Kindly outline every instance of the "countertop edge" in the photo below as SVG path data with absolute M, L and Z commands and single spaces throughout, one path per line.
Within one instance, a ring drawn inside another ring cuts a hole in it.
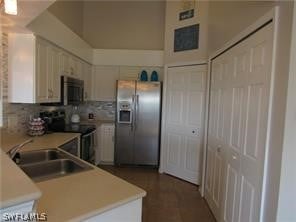
M 0 209 L 2 210 L 6 208 L 12 207 L 18 205 L 28 202 L 32 201 L 36 201 L 38 199 L 42 196 L 42 193 L 36 185 L 36 189 L 38 189 L 38 191 L 34 193 L 24 195 L 20 196 L 17 197 L 0 203 Z

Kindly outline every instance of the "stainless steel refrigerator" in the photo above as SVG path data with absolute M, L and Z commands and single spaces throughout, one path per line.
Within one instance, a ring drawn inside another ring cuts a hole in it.
M 143 165 L 158 166 L 159 162 L 160 127 L 161 101 L 161 82 L 151 82 L 129 81 L 118 80 L 117 83 L 116 119 L 115 140 L 115 163 L 118 165 L 128 164 L 137 165 Z

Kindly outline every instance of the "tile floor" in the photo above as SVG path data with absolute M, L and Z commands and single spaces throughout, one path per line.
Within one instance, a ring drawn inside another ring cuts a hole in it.
M 128 181 L 129 182 L 142 188 L 147 191 L 147 195 L 143 200 L 143 222 L 213 222 L 215 221 L 214 217 L 210 211 L 209 208 L 204 199 L 202 199 L 198 191 L 198 187 L 186 182 L 165 174 L 159 174 L 157 170 L 144 168 L 117 167 L 111 166 L 99 166 L 102 168 L 115 175 Z

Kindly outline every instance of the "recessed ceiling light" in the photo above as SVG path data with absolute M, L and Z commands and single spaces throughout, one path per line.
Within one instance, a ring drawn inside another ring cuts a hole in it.
M 4 3 L 5 13 L 12 15 L 17 15 L 17 0 L 4 0 Z

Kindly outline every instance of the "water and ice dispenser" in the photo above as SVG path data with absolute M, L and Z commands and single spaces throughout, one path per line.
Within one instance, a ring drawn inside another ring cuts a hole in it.
M 130 102 L 126 101 L 121 101 L 123 102 L 119 102 L 118 113 L 118 123 L 124 123 L 128 124 L 132 123 L 132 106 Z

